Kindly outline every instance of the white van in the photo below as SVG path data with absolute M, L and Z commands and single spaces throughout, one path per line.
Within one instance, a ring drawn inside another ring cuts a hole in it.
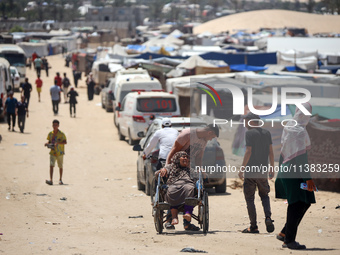
M 144 132 L 149 125 L 150 117 L 152 114 L 156 117 L 176 117 L 180 116 L 180 110 L 177 96 L 169 93 L 163 92 L 143 92 L 139 91 L 137 92 L 132 92 L 126 95 L 122 102 L 122 106 L 118 112 L 120 116 L 117 120 L 117 125 L 119 137 L 120 140 L 124 140 L 126 136 L 129 140 L 129 144 L 134 144 L 141 139 L 137 134 L 142 131 Z
M 114 101 L 113 105 L 115 110 L 114 113 L 114 122 L 117 127 L 117 120 L 119 116 L 117 109 L 119 110 L 126 95 L 134 91 L 162 91 L 162 86 L 160 82 L 155 78 L 151 77 L 143 77 L 135 76 L 131 78 L 126 78 L 125 80 L 121 80 L 118 84 L 117 82 L 115 88 L 116 92 L 114 95 Z
M 16 67 L 19 73 L 20 77 L 20 84 L 22 84 L 25 82 L 26 72 L 26 56 L 25 52 L 20 46 L 13 44 L 0 44 L 0 56 L 1 58 L 5 58 L 10 64 L 12 66 Z
M 4 119 L 4 111 L 3 113 L 4 107 L 4 103 L 6 99 L 6 93 L 11 87 L 12 89 L 12 81 L 10 71 L 10 66 L 9 62 L 5 59 L 4 58 L 0 58 L 0 118 L 1 120 Z

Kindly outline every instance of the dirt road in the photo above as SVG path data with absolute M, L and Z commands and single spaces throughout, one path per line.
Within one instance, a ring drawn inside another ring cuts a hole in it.
M 72 77 L 71 69 L 65 69 L 63 58 L 59 55 L 48 58 L 52 67 L 48 79 L 42 71 L 43 87 L 42 100 L 39 104 L 35 85 L 31 96 L 30 115 L 26 122 L 25 133 L 7 131 L 7 123 L 0 123 L 0 133 L 3 139 L 0 145 L 0 234 L 0 254 L 134 254 L 178 254 L 182 248 L 191 247 L 206 251 L 210 254 L 286 254 L 291 252 L 281 248 L 281 242 L 275 239 L 275 235 L 284 224 L 286 205 L 282 200 L 275 200 L 273 190 L 271 193 L 273 217 L 277 230 L 271 234 L 266 233 L 260 199 L 256 197 L 260 235 L 241 234 L 239 231 L 247 227 L 249 222 L 242 190 L 228 188 L 225 195 L 210 194 L 210 232 L 206 235 L 183 231 L 182 218 L 176 230 L 160 235 L 156 234 L 151 213 L 150 198 L 136 188 L 136 161 L 137 155 L 127 143 L 119 140 L 113 122 L 112 113 L 107 113 L 101 109 L 99 95 L 92 102 L 87 100 L 84 78 L 80 82 L 77 110 L 77 118 L 69 118 L 69 105 L 62 102 L 58 116 L 53 116 L 49 90 L 56 72 L 67 72 L 68 76 Z M 310 208 L 300 227 L 297 240 L 311 249 L 298 254 L 340 254 L 340 210 L 335 208 L 340 202 L 340 194 L 320 192 L 316 195 L 317 203 Z M 47 135 L 52 129 L 52 121 L 56 117 L 60 122 L 60 128 L 67 136 L 66 154 L 64 158 L 64 185 L 57 185 L 59 174 L 56 167 L 53 186 L 46 185 L 44 180 L 49 178 L 49 152 L 44 145 Z M 28 77 L 33 86 L 35 78 L 34 70 L 28 70 Z M 128 218 L 141 215 L 143 218 Z M 15 97 L 19 98 L 19 93 L 15 93 Z

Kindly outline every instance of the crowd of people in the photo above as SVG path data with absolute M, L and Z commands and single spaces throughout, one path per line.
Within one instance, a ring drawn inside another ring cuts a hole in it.
M 160 149 L 156 174 L 166 178 L 167 189 L 165 197 L 170 207 L 165 225 L 165 229 L 175 229 L 175 225 L 179 224 L 178 217 L 179 207 L 184 206 L 183 222 L 185 230 L 198 231 L 200 228 L 191 223 L 193 207 L 185 204 L 185 199 L 194 196 L 197 173 L 193 169 L 202 165 L 203 154 L 208 141 L 219 137 L 219 127 L 211 124 L 204 127 L 195 129 L 187 128 L 180 132 L 172 128 L 171 119 L 165 117 L 162 121 L 162 128 L 155 133 L 144 151 L 143 159 L 145 160 L 158 143 Z M 252 234 L 259 233 L 257 222 L 257 215 L 254 201 L 256 188 L 258 190 L 264 211 L 266 230 L 270 233 L 275 230 L 272 218 L 269 194 L 270 190 L 268 179 L 274 178 L 274 158 L 271 135 L 269 131 L 258 126 L 260 119 L 258 115 L 249 112 L 244 118 L 248 130 L 245 135 L 246 149 L 241 168 L 252 167 L 258 167 L 261 171 L 262 167 L 270 165 L 272 171 L 239 172 L 239 177 L 244 180 L 243 190 L 250 222 L 250 226 L 241 232 Z M 308 172 L 294 176 L 289 176 L 284 172 L 279 171 L 275 183 L 275 192 L 277 198 L 287 199 L 288 205 L 285 225 L 279 233 L 276 238 L 284 243 L 282 247 L 292 249 L 307 249 L 296 241 L 297 229 L 310 205 L 315 202 L 314 192 L 316 187 Z M 306 128 L 309 120 L 309 116 L 304 115 L 298 107 L 293 118 L 297 125 L 286 125 L 283 131 L 281 154 L 279 165 L 288 167 L 303 168 L 308 162 L 307 151 L 310 147 L 310 141 Z M 29 118 L 29 106 L 32 88 L 27 77 L 22 87 L 20 101 L 14 98 L 12 90 L 8 93 L 8 97 L 5 103 L 5 110 L 8 122 L 8 130 L 15 131 L 16 117 L 17 115 L 20 132 L 24 132 L 26 118 Z M 57 72 L 50 90 L 53 111 L 54 115 L 58 114 L 62 91 L 64 95 L 64 103 L 69 103 L 71 117 L 76 117 L 76 107 L 78 94 L 65 72 L 62 79 L 59 72 Z M 65 134 L 59 130 L 60 121 L 54 120 L 52 124 L 53 130 L 48 134 L 46 146 L 50 149 L 50 179 L 46 180 L 46 184 L 53 185 L 53 171 L 56 161 L 60 172 L 59 184 L 62 185 L 64 147 L 67 142 Z M 49 65 L 47 61 L 33 53 L 32 58 L 37 76 L 35 83 L 39 102 L 41 102 L 41 93 L 44 82 L 41 78 L 41 69 L 45 67 L 47 78 Z M 88 100 L 93 100 L 94 90 L 94 81 L 91 72 L 86 80 Z M 307 189 L 304 190 L 300 188 L 301 183 L 307 183 Z M 304 106 L 311 111 L 311 105 L 305 102 Z
M 219 136 L 219 128 L 211 124 L 204 128 L 190 129 L 184 129 L 179 135 L 176 129 L 171 128 L 171 120 L 166 118 L 162 120 L 162 129 L 155 132 L 144 151 L 143 157 L 144 161 L 158 144 L 160 149 L 156 174 L 165 177 L 166 188 L 165 201 L 171 205 L 164 225 L 165 229 L 174 229 L 178 222 L 178 212 L 181 207 L 183 211 L 184 230 L 199 231 L 200 228 L 191 223 L 193 207 L 185 204 L 185 199 L 194 197 L 195 185 L 197 178 L 196 166 L 202 166 L 203 154 L 208 141 Z M 257 187 L 264 211 L 266 229 L 268 233 L 274 232 L 275 228 L 273 223 L 269 196 L 270 188 L 268 180 L 274 178 L 274 156 L 271 135 L 269 131 L 258 126 L 261 117 L 249 112 L 244 118 L 248 130 L 245 135 L 246 149 L 241 169 L 247 167 L 257 167 L 260 171 L 249 172 L 239 171 L 239 177 L 244 180 L 243 190 L 250 222 L 250 226 L 241 233 L 258 234 L 257 217 L 255 205 L 255 192 Z M 288 205 L 285 225 L 275 238 L 283 242 L 282 247 L 297 250 L 306 249 L 306 246 L 297 242 L 296 237 L 299 224 L 311 204 L 315 202 L 314 192 L 316 187 L 307 169 L 293 176 L 281 169 L 275 181 L 276 198 L 287 199 Z M 307 152 L 311 144 L 306 128 L 310 117 L 303 114 L 298 107 L 292 121 L 298 125 L 286 125 L 282 135 L 282 146 L 279 166 L 305 168 L 308 163 Z M 270 171 L 261 171 L 262 167 L 270 165 Z M 305 102 L 304 106 L 311 112 L 311 105 Z M 301 183 L 307 183 L 307 189 L 301 189 Z

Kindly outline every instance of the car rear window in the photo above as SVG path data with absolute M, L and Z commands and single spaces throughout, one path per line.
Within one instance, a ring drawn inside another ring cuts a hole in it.
M 163 98 L 141 98 L 137 99 L 137 111 L 142 112 L 175 112 L 177 109 L 176 102 L 174 98 L 165 98 L 161 97 Z

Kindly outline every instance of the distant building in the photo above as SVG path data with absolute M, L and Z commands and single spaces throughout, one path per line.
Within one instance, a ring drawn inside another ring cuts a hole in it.
M 149 16 L 149 7 L 141 5 L 140 6 L 126 7 L 114 7 L 110 6 L 100 7 L 88 7 L 88 11 L 85 15 L 85 21 L 118 21 L 118 22 L 122 21 L 126 21 L 130 23 L 134 27 L 143 24 L 144 19 Z

